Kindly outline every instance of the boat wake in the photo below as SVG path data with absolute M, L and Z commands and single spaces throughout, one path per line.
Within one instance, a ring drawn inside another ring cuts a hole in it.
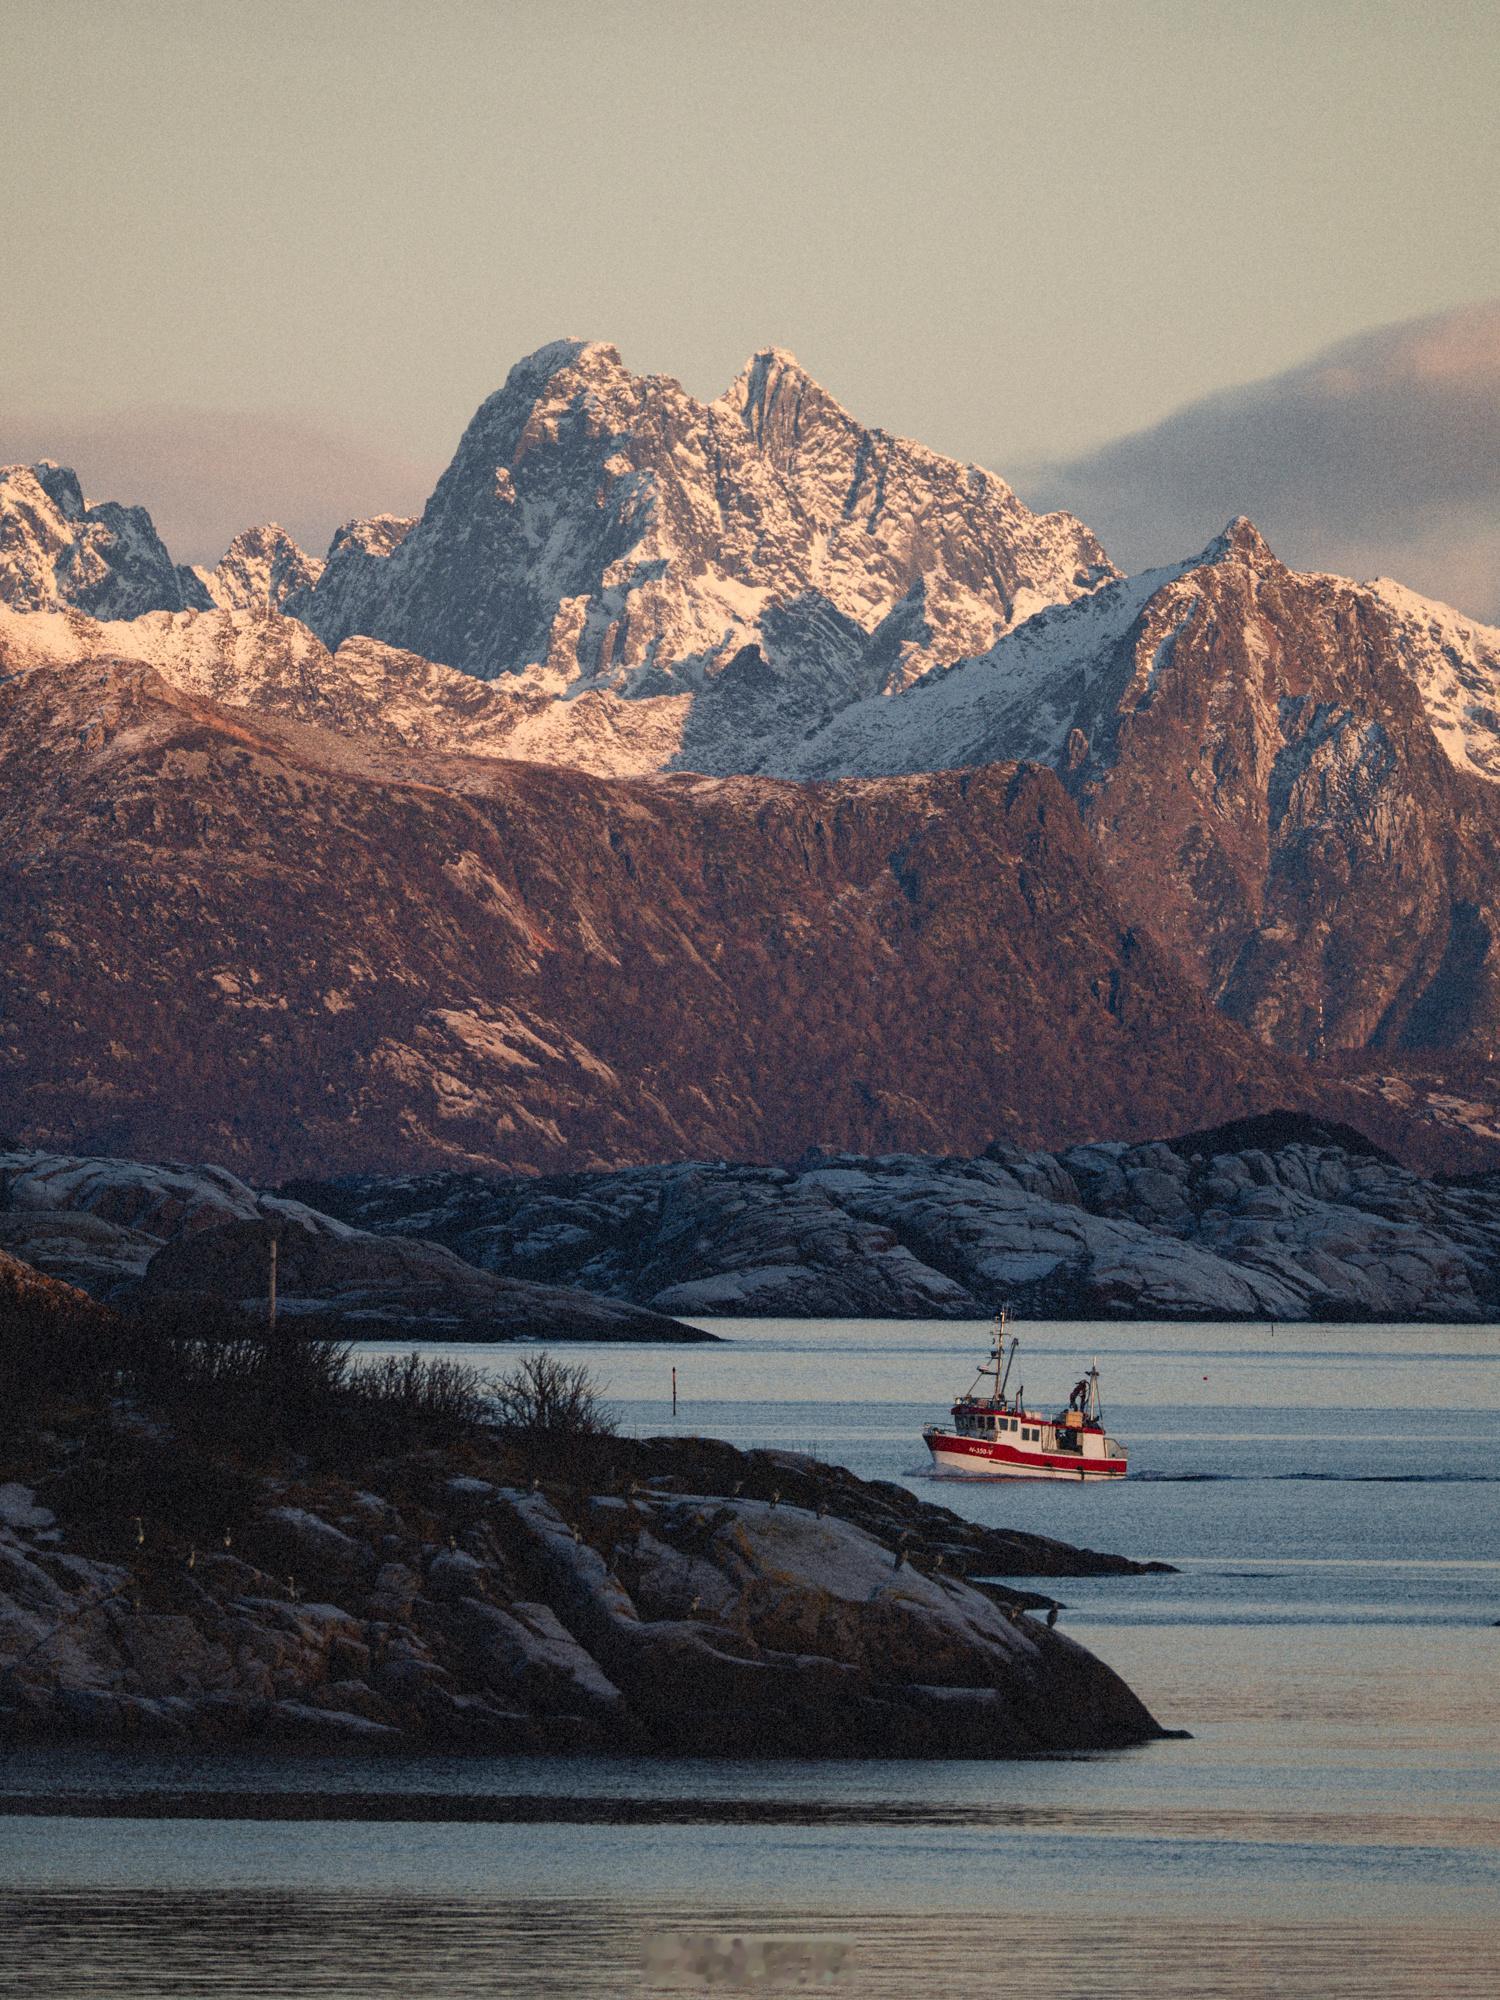
M 1281 1483 L 1432 1484 L 1500 1484 L 1500 1473 L 1467 1472 L 1381 1473 L 1306 1471 L 1263 1473 L 1174 1472 L 1143 1469 L 1130 1475 L 1131 1483 Z

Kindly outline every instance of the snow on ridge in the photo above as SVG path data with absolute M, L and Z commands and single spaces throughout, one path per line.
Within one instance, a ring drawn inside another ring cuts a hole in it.
M 932 671 L 899 693 L 874 696 L 853 704 L 762 767 L 795 778 L 826 778 L 851 772 L 864 776 L 905 774 L 1016 759 L 1060 762 L 1084 690 L 1155 594 L 1200 565 L 1196 559 L 1112 581 L 1071 603 L 1046 607 L 1001 636 L 987 652 Z
M 568 766 L 606 777 L 642 775 L 668 766 L 680 750 L 691 697 L 680 695 L 631 702 L 594 691 L 569 698 L 545 673 L 497 686 L 362 637 L 350 638 L 332 654 L 311 631 L 291 617 L 255 609 L 151 614 L 104 624 L 72 609 L 23 614 L 0 602 L 0 679 L 61 666 L 148 667 L 185 694 L 329 730 L 352 741 L 419 753 L 538 761 Z
M 1491 782 L 1500 782 L 1500 629 L 1488 626 L 1439 601 L 1427 598 L 1391 579 L 1381 577 L 1363 586 L 1386 607 L 1400 636 L 1401 656 L 1420 694 L 1436 738 L 1453 766 Z

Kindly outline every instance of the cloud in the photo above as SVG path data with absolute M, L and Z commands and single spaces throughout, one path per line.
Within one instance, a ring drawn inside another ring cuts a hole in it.
M 354 515 L 419 512 L 445 461 L 422 464 L 291 415 L 153 408 L 91 417 L 7 414 L 0 422 L 0 463 L 32 462 L 43 456 L 74 467 L 89 499 L 145 504 L 170 551 L 178 561 L 213 563 L 239 530 L 274 518 L 308 551 L 321 555 L 337 525 Z
M 1133 570 L 1193 551 L 1236 513 L 1249 513 L 1284 560 L 1298 567 L 1334 570 L 1359 577 L 1384 573 L 1481 618 L 1500 623 L 1500 299 L 1360 335 L 1281 376 L 1204 399 L 1143 430 L 1078 459 L 1039 468 L 1016 483 L 1030 505 L 1068 508 L 1090 523 L 1120 565 Z

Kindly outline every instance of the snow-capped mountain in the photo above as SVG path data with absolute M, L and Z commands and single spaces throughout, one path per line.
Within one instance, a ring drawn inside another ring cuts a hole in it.
M 1238 519 L 1194 561 L 1108 584 L 1083 602 L 1040 614 L 979 657 L 935 674 L 897 696 L 851 704 L 799 743 L 776 746 L 761 767 L 798 778 L 928 771 L 1023 757 L 1052 764 L 1074 795 L 1126 906 L 1200 969 L 1210 996 L 1268 1041 L 1311 1054 L 1368 1046 L 1500 1048 L 1500 700 L 1500 635 L 1387 583 L 1368 585 L 1287 570 L 1248 521 Z
M 234 539 L 215 568 L 195 567 L 194 573 L 213 607 L 231 610 L 281 610 L 289 597 L 314 586 L 322 572 L 323 562 L 306 554 L 279 524 L 272 522 L 245 530 Z
M 859 424 L 782 351 L 757 354 L 724 397 L 704 405 L 668 377 L 630 375 L 610 345 L 562 340 L 525 359 L 478 411 L 418 523 L 361 524 L 335 544 L 318 585 L 286 605 L 332 645 L 357 631 L 483 677 L 527 673 L 558 695 L 599 687 L 635 697 L 706 687 L 749 645 L 808 720 L 854 695 L 915 679 L 931 663 L 975 652 L 1037 608 L 1078 597 L 1115 573 L 1096 539 L 1071 516 L 1034 516 L 998 477 Z
M 31 466 L 0 467 L 0 600 L 27 613 L 73 606 L 99 618 L 132 618 L 147 612 L 207 608 L 210 600 L 194 571 L 173 563 L 145 508 L 111 502 L 87 503 L 75 472 L 46 460 Z
M 667 378 L 630 376 L 611 347 L 562 341 L 528 358 L 479 412 L 420 520 L 385 515 L 346 524 L 320 566 L 273 524 L 241 535 L 212 571 L 174 567 L 143 510 L 86 504 L 74 476 L 48 464 L 0 474 L 0 682 L 50 668 L 87 674 L 87 704 L 148 666 L 183 699 L 317 729 L 314 762 L 378 773 L 382 783 L 445 782 L 445 759 L 543 762 L 621 780 L 666 773 L 810 781 L 915 776 L 1022 760 L 1051 766 L 1088 830 L 1125 926 L 1162 938 L 1202 993 L 1262 1040 L 1299 1056 L 1395 1063 L 1376 1087 L 1398 1105 L 1413 1063 L 1480 1066 L 1448 1095 L 1460 1123 L 1487 1130 L 1487 1066 L 1500 1042 L 1500 634 L 1395 584 L 1291 573 L 1243 518 L 1196 556 L 1136 577 L 1118 577 L 1077 521 L 1030 514 L 998 479 L 858 425 L 783 353 L 758 355 L 724 398 L 703 405 Z M 706 912 L 693 948 L 716 950 Z M 710 796 L 679 774 L 683 799 Z

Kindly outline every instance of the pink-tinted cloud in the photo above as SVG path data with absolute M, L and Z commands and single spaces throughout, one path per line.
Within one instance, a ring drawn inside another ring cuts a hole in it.
M 158 408 L 93 416 L 6 415 L 0 418 L 0 463 L 31 462 L 43 456 L 74 467 L 90 500 L 110 499 L 147 506 L 168 548 L 178 561 L 213 563 L 240 529 L 274 518 L 310 553 L 322 554 L 336 526 L 354 515 L 419 512 L 447 458 L 439 451 L 426 464 L 293 416 Z
M 1360 576 L 1387 574 L 1483 619 L 1500 620 L 1500 304 L 1500 299 L 1361 335 L 1278 377 L 1203 400 L 1081 459 L 1041 469 L 1020 487 L 1030 503 L 1066 507 L 1088 520 L 1120 565 L 1132 569 L 1192 551 L 1236 513 L 1249 513 L 1288 563 Z

